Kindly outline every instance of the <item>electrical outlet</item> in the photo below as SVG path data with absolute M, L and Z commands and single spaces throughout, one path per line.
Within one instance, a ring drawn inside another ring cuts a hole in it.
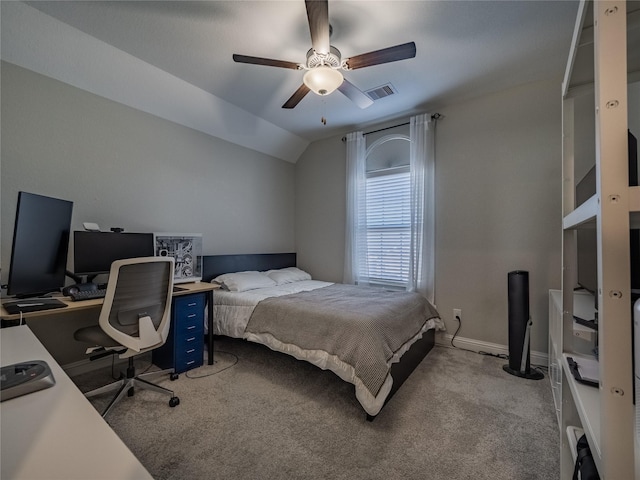
M 454 308 L 453 311 L 453 316 L 454 320 L 455 320 L 459 319 L 460 323 L 462 319 L 462 313 L 461 309 Z

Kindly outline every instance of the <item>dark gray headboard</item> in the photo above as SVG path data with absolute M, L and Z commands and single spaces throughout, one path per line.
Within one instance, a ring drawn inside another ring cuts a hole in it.
M 296 253 L 278 253 L 276 254 L 250 254 L 228 255 L 215 255 L 203 256 L 203 281 L 209 281 L 221 274 L 242 271 L 254 270 L 261 271 L 296 266 Z

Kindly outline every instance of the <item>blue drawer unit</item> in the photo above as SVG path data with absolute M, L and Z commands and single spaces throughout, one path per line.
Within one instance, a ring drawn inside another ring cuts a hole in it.
M 206 297 L 204 293 L 193 294 L 174 297 L 172 307 L 172 317 L 170 331 L 165 345 L 153 351 L 153 363 L 164 369 L 173 368 L 177 374 L 203 365 L 204 339 L 204 309 L 206 301 Z

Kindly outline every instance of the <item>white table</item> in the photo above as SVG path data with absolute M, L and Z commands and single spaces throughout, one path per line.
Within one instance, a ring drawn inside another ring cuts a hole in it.
M 150 474 L 109 426 L 32 333 L 26 325 L 0 329 L 0 364 L 4 366 L 28 360 L 43 360 L 47 362 L 57 383 L 53 387 L 8 400 L 0 403 L 0 432 L 1 436 L 0 479 L 20 479 L 83 479 L 152 479 Z

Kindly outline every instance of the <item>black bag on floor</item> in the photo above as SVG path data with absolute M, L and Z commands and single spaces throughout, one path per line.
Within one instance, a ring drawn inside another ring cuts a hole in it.
M 578 480 L 578 473 L 580 473 L 580 480 L 600 480 L 600 478 L 585 435 L 582 435 L 577 443 L 577 457 L 573 476 L 573 480 Z

